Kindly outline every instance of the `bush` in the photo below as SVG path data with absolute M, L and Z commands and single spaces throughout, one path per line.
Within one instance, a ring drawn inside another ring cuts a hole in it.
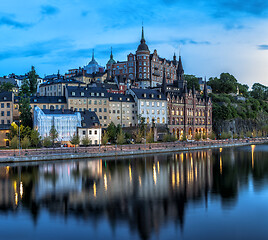
M 82 139 L 82 143 L 84 146 L 88 146 L 90 144 L 91 140 L 86 136 Z
M 17 136 L 15 136 L 11 139 L 10 143 L 10 147 L 13 149 L 17 149 L 19 145 L 19 141 Z
M 232 136 L 230 132 L 222 132 L 220 136 L 221 139 L 228 139 L 232 137 L 230 136 Z
M 195 136 L 195 140 L 198 141 L 201 139 L 201 133 L 196 133 Z
M 21 143 L 23 149 L 25 149 L 29 148 L 31 144 L 30 140 L 27 136 L 25 137 L 24 137 Z
M 48 135 L 48 137 L 45 137 L 43 140 L 43 146 L 48 148 L 52 146 L 52 144 L 53 144 L 51 139 Z
M 212 131 L 209 135 L 209 138 L 213 140 L 216 138 L 216 134 Z
M 252 133 L 249 131 L 246 132 L 246 137 L 249 137 L 247 138 L 252 137 Z

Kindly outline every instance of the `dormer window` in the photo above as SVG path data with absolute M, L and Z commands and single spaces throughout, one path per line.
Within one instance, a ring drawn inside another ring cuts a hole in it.
M 96 96 L 99 96 L 99 93 L 96 93 Z
M 113 100 L 112 96 L 111 98 L 110 96 L 110 101 Z
M 86 127 L 86 123 L 83 123 L 83 127 Z
M 101 96 L 104 96 L 104 93 L 101 93 Z
M 122 101 L 122 98 L 120 96 L 119 100 Z
M 72 96 L 75 96 L 75 92 L 72 92 Z
M 81 92 L 81 96 L 84 96 L 84 92 Z
M 159 95 L 159 99 L 161 99 L 161 95 Z
M 151 97 L 154 98 L 154 94 L 151 94 Z
M 145 94 L 144 92 L 143 97 L 146 98 L 146 93 Z
M 37 99 L 34 99 L 34 102 L 37 102 Z
M 58 102 L 62 102 L 62 100 L 60 99 L 58 99 Z
M 6 100 L 8 98 L 5 97 L 2 99 Z
M 128 99 L 127 97 L 127 101 L 130 101 L 129 97 Z
M 91 93 L 91 96 L 94 96 L 94 93 Z

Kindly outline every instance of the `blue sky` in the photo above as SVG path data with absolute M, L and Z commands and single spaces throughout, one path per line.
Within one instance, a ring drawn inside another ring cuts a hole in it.
M 0 2 L 0 76 L 11 73 L 22 74 L 30 70 L 31 65 L 35 66 L 37 71 L 40 75 L 56 73 L 59 69 L 61 73 L 65 73 L 68 69 L 83 66 L 90 61 L 92 49 L 95 48 L 95 56 L 100 65 L 105 65 L 109 58 L 110 49 L 112 45 L 115 60 L 126 60 L 126 55 L 130 52 L 135 52 L 140 40 L 142 20 L 144 24 L 146 42 L 152 52 L 156 48 L 160 56 L 168 59 L 172 58 L 174 52 L 179 53 L 179 48 L 182 55 L 185 73 L 200 76 L 217 76 L 222 72 L 228 72 L 232 74 L 241 82 L 250 85 L 255 82 L 268 85 L 268 1 L 262 0 L 167 0 L 134 1 L 116 0 L 111 1 L 73 0 L 38 0 L 29 0 L 25 1 L 17 0 L 10 0 Z

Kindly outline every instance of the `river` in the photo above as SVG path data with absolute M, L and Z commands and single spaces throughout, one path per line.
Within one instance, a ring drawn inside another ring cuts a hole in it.
M 5 165 L 0 165 L 0 239 L 47 239 L 162 239 L 267 239 L 268 233 L 268 145 L 252 145 L 243 147 L 211 149 L 191 152 L 127 157 L 116 159 L 106 159 L 58 162 L 51 162 Z

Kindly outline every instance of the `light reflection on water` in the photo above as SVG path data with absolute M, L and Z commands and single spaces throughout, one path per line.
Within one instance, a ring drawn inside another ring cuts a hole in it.
M 268 223 L 268 201 L 263 201 L 268 199 L 268 145 L 256 145 L 244 147 L 179 153 L 127 158 L 114 160 L 76 161 L 10 166 L 0 166 L 0 225 L 2 236 L 11 239 L 42 239 L 64 237 L 64 239 L 72 239 L 76 238 L 85 239 L 90 235 L 92 239 L 151 239 L 172 239 L 176 238 L 191 239 L 201 238 L 212 239 L 243 239 L 261 238 L 268 234 L 267 226 L 258 223 Z M 15 221 L 18 231 L 11 231 Z M 236 235 L 232 235 L 232 231 L 236 231 Z

